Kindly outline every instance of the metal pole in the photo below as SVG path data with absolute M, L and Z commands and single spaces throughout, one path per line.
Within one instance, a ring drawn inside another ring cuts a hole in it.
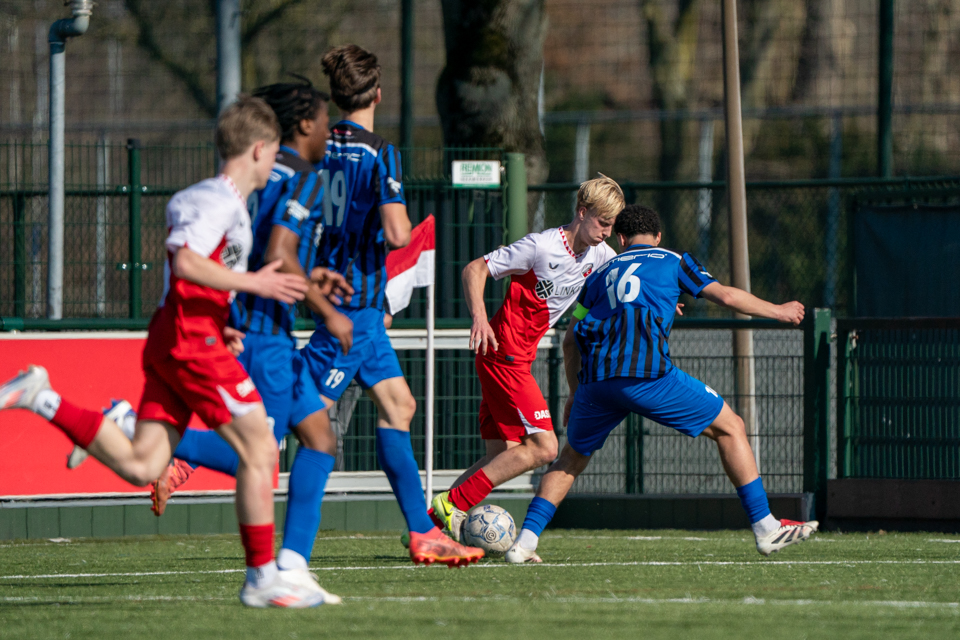
M 877 138 L 878 150 L 878 176 L 888 178 L 893 176 L 892 111 L 893 58 L 894 36 L 894 0 L 879 0 L 878 83 Z
M 527 180 L 524 153 L 505 153 L 506 165 L 506 201 L 507 207 L 506 244 L 511 243 L 527 235 L 528 222 L 527 211 Z
M 577 123 L 575 143 L 575 155 L 573 175 L 573 181 L 579 185 L 588 180 L 590 151 L 590 142 L 591 126 L 589 122 L 585 121 Z M 571 193 L 573 214 L 576 214 L 577 192 Z
M 47 304 L 47 317 L 51 319 L 62 319 L 63 285 L 64 213 L 65 195 L 64 191 L 65 167 L 65 41 L 59 39 L 50 43 L 50 78 L 49 151 L 49 206 L 48 239 Z
M 127 145 L 130 186 L 129 209 L 129 236 L 128 243 L 129 261 L 127 266 L 130 271 L 129 290 L 129 318 L 139 318 L 141 314 L 142 300 L 141 292 L 142 272 L 144 266 L 141 262 L 141 200 L 143 189 L 141 182 L 141 145 L 139 139 L 129 139 Z
M 426 503 L 429 505 L 433 497 L 434 435 L 435 362 L 434 332 L 435 324 L 435 285 L 430 283 L 427 287 L 426 327 L 427 331 L 425 409 L 425 471 L 426 475 L 425 488 Z
M 401 7 L 401 104 L 400 125 L 400 146 L 403 150 L 413 147 L 413 127 L 414 79 L 414 49 L 413 45 L 414 35 L 414 0 L 402 0 Z
M 68 38 L 82 35 L 88 30 L 93 4 L 92 0 L 71 0 L 72 18 L 59 20 L 51 25 L 49 36 L 50 55 L 49 180 L 48 260 L 47 295 L 47 318 L 61 320 L 63 297 L 64 206 L 65 152 L 65 45 Z
M 725 127 L 727 146 L 727 190 L 730 215 L 730 256 L 732 285 L 746 291 L 751 291 L 750 281 L 744 159 L 741 104 L 736 0 L 722 0 L 723 24 L 724 99 Z M 734 330 L 733 335 L 733 348 L 735 361 L 737 406 L 759 466 L 759 444 L 757 434 L 755 403 L 754 351 L 752 330 Z M 736 317 L 747 317 L 738 313 Z
M 96 147 L 97 181 L 96 222 L 96 254 L 97 258 L 96 283 L 97 317 L 104 317 L 106 309 L 106 277 L 108 218 L 107 210 L 108 206 L 108 198 L 104 195 L 109 178 L 109 144 L 107 136 L 103 135 L 98 141 Z
M 240 0 L 218 0 L 216 10 L 217 46 L 217 100 L 218 112 L 222 112 L 225 107 L 234 102 L 241 89 L 241 42 L 240 19 Z

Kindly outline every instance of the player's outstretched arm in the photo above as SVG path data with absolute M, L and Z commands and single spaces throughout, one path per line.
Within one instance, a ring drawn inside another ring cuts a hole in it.
M 486 280 L 489 275 L 489 270 L 483 257 L 469 263 L 462 271 L 462 280 L 467 307 L 473 321 L 471 331 L 469 347 L 474 353 L 482 352 L 486 356 L 488 346 L 497 352 L 499 346 L 492 328 L 489 323 L 483 297 Z
M 565 427 L 569 419 L 573 403 L 573 399 L 579 384 L 578 376 L 582 365 L 581 356 L 575 340 L 574 329 L 580 319 L 572 318 L 564 335 L 562 346 L 563 350 L 564 367 L 569 389 L 568 396 L 565 404 L 563 416 L 563 424 Z
M 179 247 L 172 263 L 172 271 L 179 278 L 218 290 L 229 291 L 234 290 L 248 292 L 263 297 L 290 303 L 303 299 L 308 287 L 307 281 L 301 276 L 278 272 L 282 261 L 276 261 L 265 266 L 257 272 L 235 272 L 212 260 L 197 253 L 186 247 Z
M 400 203 L 390 203 L 379 206 L 385 241 L 393 249 L 401 248 L 409 244 L 411 237 L 412 225 L 408 216 L 406 206 Z
M 802 321 L 805 313 L 803 305 L 797 301 L 793 301 L 780 305 L 773 304 L 735 287 L 725 286 L 713 281 L 702 290 L 701 296 L 717 304 L 747 315 L 778 320 L 782 322 L 797 325 Z

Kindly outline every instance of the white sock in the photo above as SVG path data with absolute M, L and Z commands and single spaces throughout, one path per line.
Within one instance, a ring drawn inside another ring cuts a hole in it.
M 302 555 L 292 550 L 285 548 L 281 548 L 276 562 L 280 570 L 292 570 L 297 569 L 308 570 L 308 562 Z
M 780 521 L 770 514 L 751 525 L 751 527 L 756 537 L 763 537 L 778 529 L 781 526 Z
M 132 441 L 134 437 L 137 419 L 135 415 L 128 414 L 123 416 L 117 425 L 127 438 Z
M 48 420 L 52 420 L 60 406 L 61 402 L 61 395 L 50 389 L 45 389 L 38 392 L 32 408 L 33 412 Z
M 271 583 L 278 576 L 278 568 L 276 562 L 272 561 L 259 567 L 246 567 L 246 581 L 251 584 L 256 588 L 261 588 Z
M 521 531 L 517 539 L 517 543 L 523 548 L 527 550 L 534 551 L 537 549 L 539 537 L 529 529 L 524 528 Z

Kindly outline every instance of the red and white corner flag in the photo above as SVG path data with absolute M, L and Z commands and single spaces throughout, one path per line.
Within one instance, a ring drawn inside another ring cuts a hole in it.
M 405 247 L 389 252 L 386 259 L 386 267 L 388 280 L 385 293 L 389 313 L 394 316 L 409 305 L 414 288 L 425 287 L 435 283 L 435 219 L 432 213 L 412 230 L 410 243 Z

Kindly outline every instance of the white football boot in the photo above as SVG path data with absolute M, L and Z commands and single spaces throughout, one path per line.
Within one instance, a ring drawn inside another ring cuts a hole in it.
M 29 365 L 27 371 L 20 371 L 17 376 L 0 385 L 0 410 L 6 409 L 17 408 L 32 410 L 37 395 L 41 390 L 50 389 L 48 373 L 43 366 Z
M 133 431 L 137 416 L 130 403 L 125 400 L 112 400 L 111 406 L 103 412 L 106 417 L 114 421 L 128 437 Z M 68 457 L 67 466 L 68 469 L 74 469 L 84 462 L 88 456 L 87 451 L 76 444 Z
M 342 598 L 323 589 L 319 584 L 319 580 L 318 576 L 308 570 L 300 569 L 284 570 L 282 569 L 278 572 L 290 583 L 303 588 L 311 590 L 319 590 L 323 600 L 322 604 L 342 604 Z
M 247 606 L 257 608 L 267 608 L 271 607 L 284 608 L 310 608 L 319 606 L 325 603 L 323 590 L 316 583 L 312 588 L 295 584 L 290 580 L 289 571 L 279 572 L 272 582 L 259 588 L 254 587 L 250 582 L 245 582 L 240 592 L 239 596 L 242 603 Z
M 506 553 L 504 558 L 507 563 L 521 564 L 524 563 L 541 563 L 542 559 L 538 555 L 535 550 L 530 550 L 522 547 L 517 540 Z
M 780 527 L 763 537 L 757 536 L 756 541 L 757 550 L 764 556 L 768 556 L 788 546 L 802 542 L 807 539 L 817 530 L 819 525 L 818 521 L 799 522 L 786 519 L 780 519 Z

